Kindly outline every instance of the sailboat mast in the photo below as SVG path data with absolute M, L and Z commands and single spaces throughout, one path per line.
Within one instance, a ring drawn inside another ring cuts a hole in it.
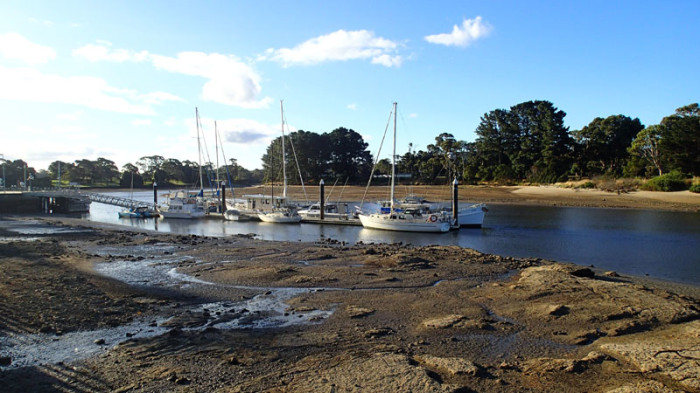
M 200 189 L 203 194 L 203 179 L 201 161 L 201 152 L 200 131 L 200 123 L 198 111 L 198 109 L 196 106 L 196 123 L 197 131 L 198 153 L 198 161 L 199 173 Z
M 219 172 L 219 167 L 218 146 L 218 136 L 217 123 L 215 120 L 215 139 L 216 159 L 216 189 L 219 189 L 220 185 Z
M 394 200 L 395 178 L 395 170 L 396 148 L 396 135 L 397 113 L 397 104 L 395 101 L 393 105 L 394 107 L 394 118 L 393 141 L 392 163 L 391 184 L 391 201 L 390 210 L 393 214 L 394 206 Z
M 283 181 L 283 197 L 286 198 L 287 196 L 287 188 L 286 165 L 285 147 L 284 128 L 284 123 L 283 104 L 283 100 L 280 100 L 281 117 L 281 121 L 282 139 L 281 138 L 282 146 L 282 159 Z

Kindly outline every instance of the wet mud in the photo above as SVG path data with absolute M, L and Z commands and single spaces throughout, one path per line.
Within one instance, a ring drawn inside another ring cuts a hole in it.
M 499 257 L 457 247 L 396 244 L 360 244 L 349 246 L 331 239 L 316 243 L 266 242 L 243 236 L 217 238 L 152 233 L 59 219 L 1 219 L 0 232 L 0 386 L 9 392 L 99 391 L 138 392 L 200 391 L 205 392 L 535 392 L 649 392 L 700 391 L 700 304 L 697 287 L 657 282 L 550 261 Z

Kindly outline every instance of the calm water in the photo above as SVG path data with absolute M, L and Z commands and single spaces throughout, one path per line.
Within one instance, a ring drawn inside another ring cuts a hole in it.
M 482 252 L 517 257 L 532 257 L 588 265 L 634 275 L 645 275 L 672 281 L 700 285 L 700 213 L 689 213 L 640 210 L 490 205 L 482 229 L 464 229 L 443 234 L 414 234 L 364 229 L 360 227 L 310 224 L 280 225 L 255 222 L 234 222 L 215 219 L 189 220 L 138 220 L 117 218 L 118 207 L 93 202 L 90 213 L 84 217 L 92 221 L 115 223 L 163 232 L 217 236 L 251 233 L 264 240 L 305 241 L 310 242 L 330 238 L 350 243 L 369 242 L 454 245 L 476 249 Z M 136 192 L 133 198 L 152 202 L 152 192 Z M 128 198 L 129 193 L 113 193 Z

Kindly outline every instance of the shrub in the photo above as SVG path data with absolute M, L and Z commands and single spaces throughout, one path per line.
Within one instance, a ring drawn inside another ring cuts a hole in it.
M 672 171 L 668 173 L 651 179 L 642 187 L 642 189 L 652 191 L 677 191 L 684 190 L 688 187 L 685 182 L 685 178 L 681 172 L 677 171 Z
M 700 193 L 700 183 L 699 183 L 691 186 L 689 190 L 692 192 L 696 193 Z

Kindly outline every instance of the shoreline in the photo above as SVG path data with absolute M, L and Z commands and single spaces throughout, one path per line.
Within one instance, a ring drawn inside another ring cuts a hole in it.
M 579 207 L 646 209 L 693 212 L 700 212 L 700 194 L 687 191 L 664 192 L 648 191 L 633 191 L 619 194 L 595 189 L 584 189 L 566 188 L 552 185 L 542 186 L 483 186 L 459 185 L 459 198 L 461 202 L 509 204 L 514 205 L 533 205 Z M 451 187 L 443 186 L 397 186 L 397 195 L 415 194 L 432 201 L 448 201 L 451 197 Z M 349 186 L 334 190 L 326 186 L 326 200 L 336 200 L 339 194 L 343 201 L 360 201 L 365 193 L 365 186 Z M 288 193 L 290 199 L 301 201 L 307 198 L 311 201 L 318 199 L 319 186 L 306 186 L 306 196 L 301 186 L 289 186 Z M 371 186 L 368 191 L 366 199 L 371 201 L 389 198 L 389 186 Z M 233 189 L 236 197 L 247 194 L 256 194 L 269 192 L 269 186 L 260 185 Z M 97 192 L 102 191 L 110 192 L 121 191 L 125 189 L 93 189 Z M 162 188 L 158 192 L 165 192 L 170 189 Z M 228 187 L 226 195 L 231 195 Z M 140 189 L 140 191 L 149 191 L 149 189 Z
M 499 392 L 546 391 L 588 392 L 679 391 L 700 392 L 700 360 L 691 356 L 700 349 L 700 288 L 594 270 L 581 266 L 529 258 L 501 257 L 452 246 L 406 246 L 395 244 L 361 244 L 349 246 L 331 241 L 311 243 L 264 241 L 238 235 L 224 238 L 158 233 L 146 230 L 127 230 L 122 226 L 53 217 L 4 219 L 0 229 L 0 295 L 3 299 L 0 340 L 14 336 L 29 354 L 68 341 L 68 347 L 98 351 L 85 357 L 16 368 L 23 355 L 0 345 L 0 383 L 13 391 L 55 392 L 56 387 L 91 386 L 90 391 L 326 392 L 330 391 Z M 74 332 L 94 332 L 87 344 L 70 344 Z M 40 331 L 49 340 L 35 349 L 28 344 Z M 27 230 L 26 236 L 6 230 L 14 224 Z

